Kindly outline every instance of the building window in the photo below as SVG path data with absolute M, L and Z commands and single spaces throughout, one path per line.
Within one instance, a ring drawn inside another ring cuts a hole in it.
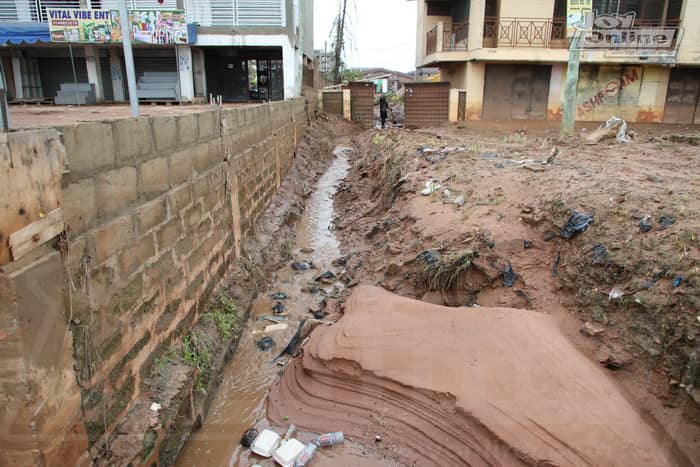
M 440 2 L 431 2 L 427 4 L 427 16 L 452 16 L 452 7 L 450 3 Z

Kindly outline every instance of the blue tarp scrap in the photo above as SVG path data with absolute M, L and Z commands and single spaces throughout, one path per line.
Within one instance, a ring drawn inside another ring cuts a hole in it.
M 28 22 L 6 22 L 0 22 L 0 45 L 5 45 L 8 43 L 15 45 L 19 45 L 23 43 L 30 44 L 34 44 L 38 42 L 50 43 L 50 35 L 48 23 Z

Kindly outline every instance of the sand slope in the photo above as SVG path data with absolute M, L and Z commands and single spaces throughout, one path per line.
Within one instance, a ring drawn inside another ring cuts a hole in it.
M 316 432 L 342 430 L 383 455 L 408 465 L 537 465 L 662 466 L 671 464 L 652 428 L 638 414 L 599 367 L 585 358 L 565 339 L 548 316 L 529 311 L 504 308 L 448 308 L 400 297 L 378 288 L 363 286 L 357 288 L 347 303 L 344 317 L 334 326 L 316 328 L 301 357 L 292 363 L 270 394 L 268 416 L 283 425 L 285 418 L 303 428 Z M 375 435 L 380 435 L 382 442 L 375 444 Z

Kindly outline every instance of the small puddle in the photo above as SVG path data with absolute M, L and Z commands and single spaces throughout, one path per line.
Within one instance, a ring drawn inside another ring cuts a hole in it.
M 273 275 L 271 288 L 258 296 L 234 357 L 224 370 L 222 382 L 202 428 L 193 435 L 175 464 L 181 467 L 198 466 L 250 466 L 257 463 L 263 466 L 274 466 L 272 459 L 261 459 L 239 444 L 242 435 L 249 427 L 256 427 L 259 431 L 270 426 L 266 419 L 265 400 L 269 388 L 280 377 L 282 368 L 271 362 L 285 347 L 296 331 L 301 318 L 313 318 L 308 309 L 317 309 L 324 295 L 304 293 L 300 290 L 321 273 L 331 268 L 331 262 L 340 255 L 339 243 L 330 227 L 334 216 L 333 198 L 339 183 L 346 175 L 350 166 L 345 155 L 349 148 L 338 146 L 334 151 L 334 158 L 331 165 L 317 183 L 316 189 L 307 200 L 304 212 L 296 227 L 296 242 L 293 254 L 294 258 Z M 365 457 L 361 446 L 348 442 L 341 447 L 317 451 L 315 461 L 323 460 L 322 465 L 374 465 Z M 284 292 L 290 297 L 283 302 L 288 313 L 288 329 L 264 334 L 261 329 L 274 322 L 257 320 L 263 315 L 272 315 L 272 306 L 276 303 L 270 296 L 276 292 Z M 317 269 L 295 272 L 289 265 L 296 260 L 310 260 Z M 275 340 L 275 348 L 262 352 L 255 343 L 267 334 Z M 309 433 L 300 433 L 297 438 L 308 443 L 314 436 Z M 334 286 L 322 286 L 330 295 Z

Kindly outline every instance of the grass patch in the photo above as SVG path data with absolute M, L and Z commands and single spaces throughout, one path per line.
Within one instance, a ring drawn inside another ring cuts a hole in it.
M 420 284 L 429 291 L 434 291 L 453 290 L 458 284 L 464 273 L 468 271 L 472 264 L 472 260 L 477 256 L 473 251 L 467 251 L 442 258 L 438 253 L 431 251 L 426 251 L 418 255 L 418 264 L 419 264 L 417 277 Z

